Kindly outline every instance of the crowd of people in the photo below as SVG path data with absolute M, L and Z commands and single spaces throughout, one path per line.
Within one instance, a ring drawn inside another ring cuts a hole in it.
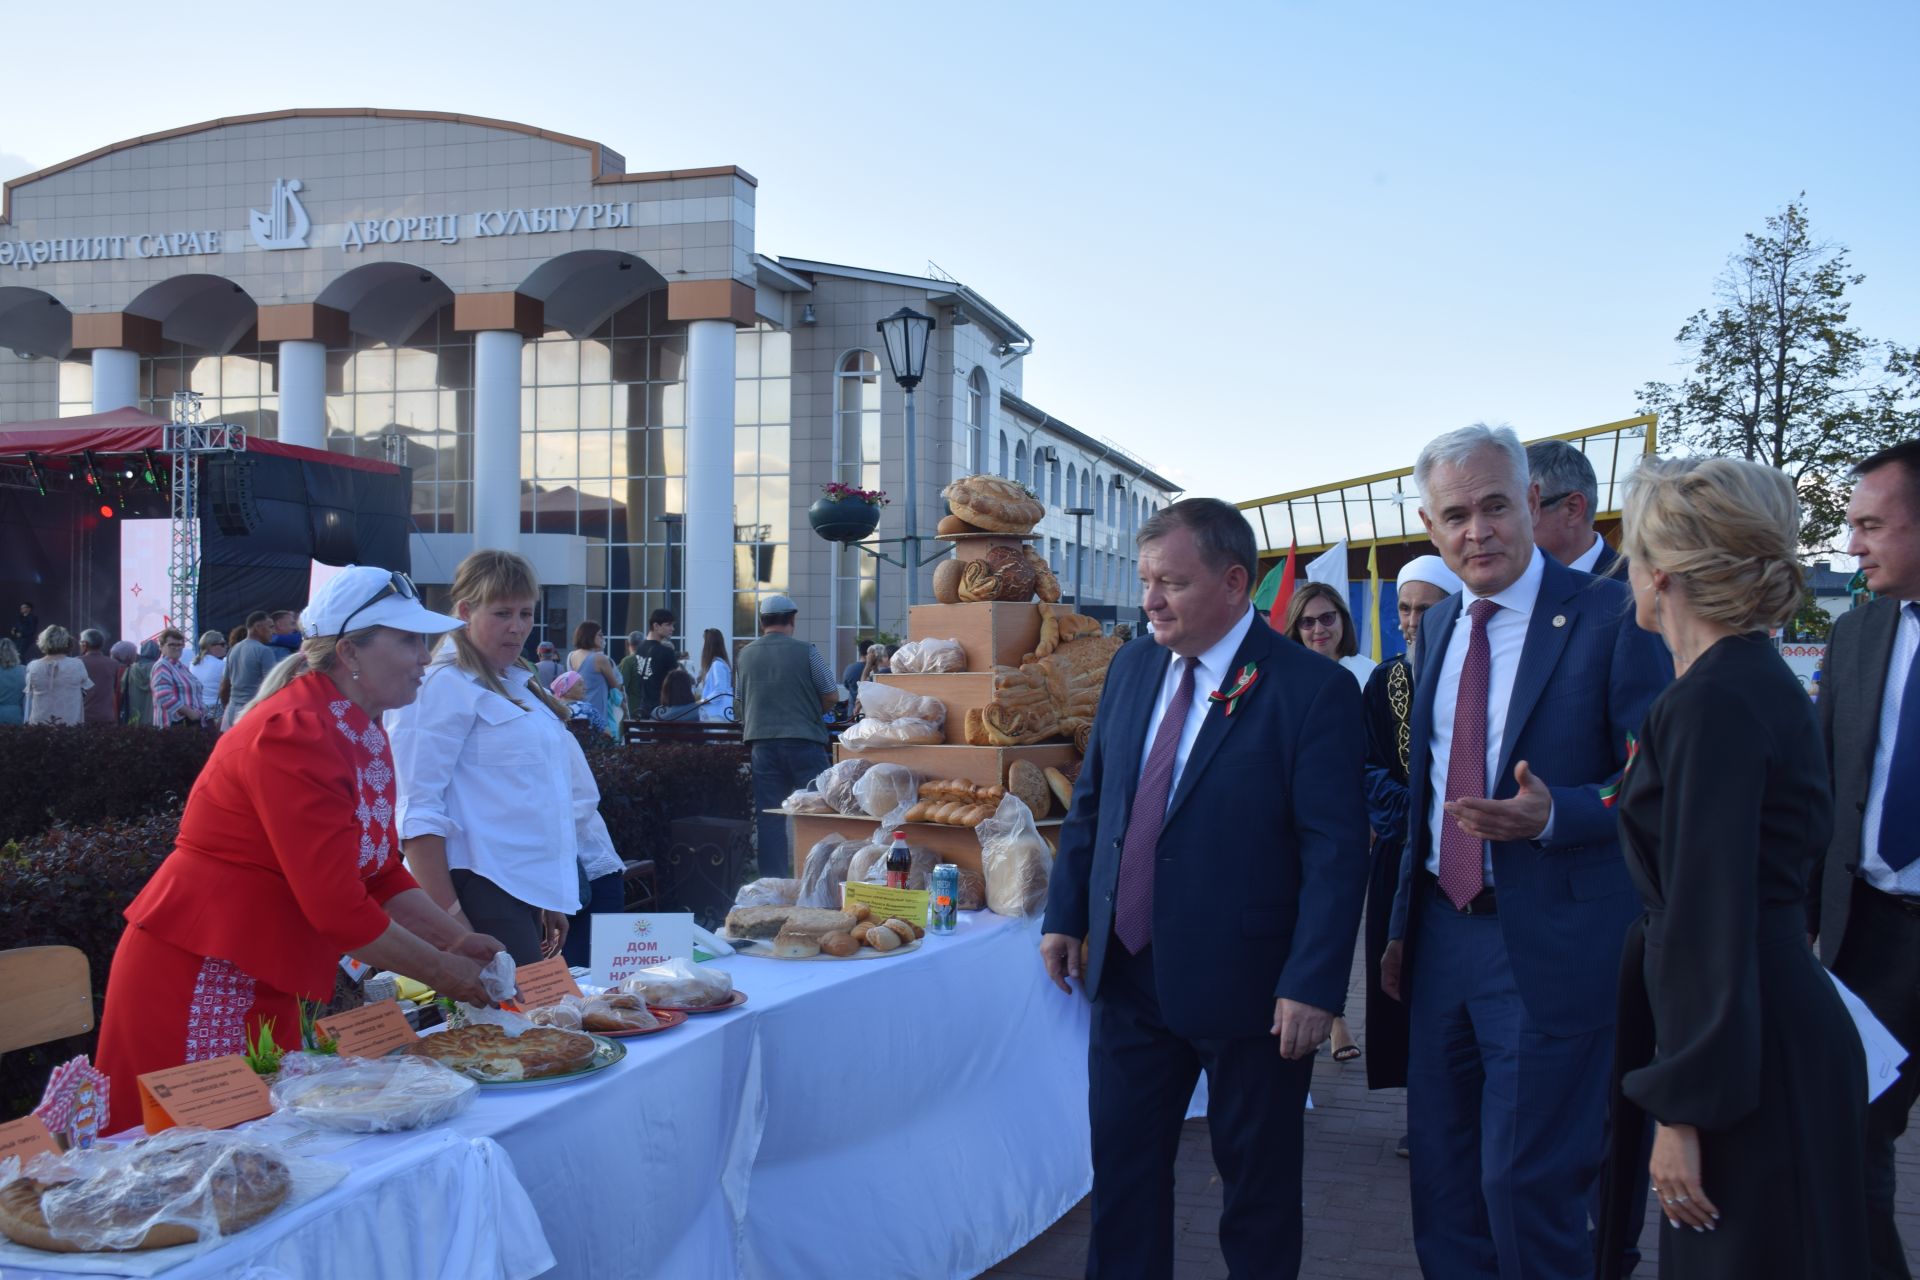
M 228 730 L 251 703 L 273 667 L 301 649 L 300 625 L 294 611 L 256 611 L 229 633 L 209 629 L 192 645 L 184 632 L 170 627 L 138 645 L 126 640 L 109 645 L 103 630 L 88 628 L 75 637 L 62 625 L 40 627 L 33 603 L 26 602 L 8 637 L 0 637 L 0 725 L 108 723 L 157 728 L 189 726 Z M 686 664 L 672 642 L 677 620 L 669 609 L 654 609 L 646 632 L 627 636 L 625 657 L 616 665 L 607 657 L 601 625 L 590 620 L 575 627 L 572 650 L 563 661 L 552 641 L 540 641 L 531 660 L 517 659 L 537 675 L 543 689 L 564 705 L 570 718 L 618 740 L 623 720 L 731 722 L 735 717 L 732 663 L 726 637 L 716 628 L 705 629 L 698 665 Z
M 1218 1237 L 1232 1274 L 1297 1275 L 1302 1245 L 1301 1119 L 1312 1056 L 1328 1041 L 1342 1061 L 1366 1054 L 1370 1085 L 1406 1088 L 1413 1235 L 1425 1276 L 1613 1279 L 1633 1273 L 1649 1195 L 1663 1220 L 1658 1269 L 1663 1277 L 1907 1277 L 1894 1211 L 1894 1148 L 1920 1087 L 1912 1056 L 1872 1105 L 1861 1036 L 1824 964 L 1903 1045 L 1920 1045 L 1920 441 L 1899 445 L 1856 465 L 1847 525 L 1873 600 L 1836 623 L 1817 709 L 1770 641 L 1803 603 L 1799 501 L 1778 471 L 1740 460 L 1647 458 L 1629 479 L 1618 552 L 1594 532 L 1595 476 L 1580 451 L 1557 441 L 1525 449 L 1510 430 L 1475 426 L 1432 440 L 1415 467 L 1423 523 L 1439 554 L 1412 560 L 1396 584 L 1406 653 L 1375 666 L 1355 660 L 1354 623 L 1338 591 L 1303 587 L 1271 630 L 1251 604 L 1256 552 L 1241 513 L 1209 498 L 1175 503 L 1139 531 L 1143 603 L 1153 634 L 1116 655 L 1055 862 L 1040 951 L 1049 977 L 1092 998 L 1089 1088 L 1094 1170 L 1089 1275 L 1171 1273 L 1174 1157 L 1189 1096 L 1201 1071 L 1225 1202 Z M 1362 905 L 1368 984 L 1364 1046 L 1340 1023 Z
M 1301 1135 L 1312 1058 L 1323 1044 L 1406 1096 L 1414 1241 L 1425 1275 L 1613 1279 L 1633 1273 L 1648 1195 L 1664 1220 L 1658 1271 L 1667 1277 L 1907 1276 L 1894 1210 L 1894 1150 L 1920 1086 L 1913 1057 L 1870 1105 L 1862 1041 L 1828 969 L 1905 1045 L 1920 1034 L 1920 441 L 1860 461 L 1847 520 L 1872 600 L 1838 620 L 1816 708 L 1768 640 L 1804 599 L 1796 492 L 1779 472 L 1735 459 L 1645 459 L 1628 482 L 1618 552 L 1593 531 L 1596 479 L 1577 449 L 1479 425 L 1432 440 L 1415 467 L 1422 523 L 1438 552 L 1407 563 L 1396 582 L 1403 655 L 1368 663 L 1341 592 L 1308 583 L 1272 627 L 1250 603 L 1257 554 L 1242 514 L 1211 498 L 1176 502 L 1138 532 L 1147 636 L 1118 650 L 1060 839 L 1040 945 L 1049 978 L 1092 999 L 1088 1072 L 1094 1178 L 1089 1273 L 1171 1273 L 1172 1167 L 1187 1102 L 1202 1071 L 1225 1204 L 1218 1237 L 1233 1274 L 1296 1275 L 1302 1250 Z M 258 612 L 228 636 L 165 631 L 138 650 L 31 620 L 32 643 L 0 637 L 0 718 L 225 729 L 189 799 L 175 852 L 134 903 L 108 980 L 99 1061 L 115 1078 L 235 1050 L 269 1018 L 279 1039 L 300 1025 L 294 998 L 325 999 L 342 952 L 481 1004 L 480 969 L 496 954 L 587 962 L 592 912 L 619 909 L 623 879 L 574 722 L 613 733 L 622 717 L 739 719 L 751 754 L 761 876 L 791 874 L 781 799 L 828 765 L 831 719 L 890 658 L 877 644 L 836 680 L 783 594 L 759 602 L 760 636 L 737 653 L 711 628 L 693 665 L 673 645 L 676 617 L 657 609 L 616 666 L 595 623 L 530 651 L 540 586 L 518 554 L 481 550 L 458 566 L 445 615 L 426 609 L 406 575 L 352 565 L 328 582 L 297 617 Z M 1343 1020 L 1356 933 L 1368 960 L 1364 1044 Z M 115 1122 L 137 1122 L 131 1086 L 114 1089 Z

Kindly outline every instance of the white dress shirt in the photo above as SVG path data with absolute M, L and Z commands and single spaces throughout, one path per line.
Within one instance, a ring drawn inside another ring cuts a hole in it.
M 1862 820 L 1860 875 L 1876 890 L 1907 897 L 1920 897 L 1920 860 L 1913 861 L 1896 873 L 1881 856 L 1879 840 L 1884 804 L 1906 684 L 1911 666 L 1920 654 L 1920 621 L 1906 602 L 1902 602 L 1886 675 L 1867 801 Z
M 1169 805 L 1177 789 L 1188 756 L 1199 734 L 1210 707 L 1209 694 L 1229 685 L 1229 668 L 1255 618 L 1250 605 L 1240 621 L 1222 638 L 1198 657 L 1194 673 L 1193 695 L 1176 750 L 1172 777 L 1168 792 Z M 1142 776 L 1162 719 L 1176 694 L 1179 683 L 1182 657 L 1174 655 L 1168 665 L 1148 723 L 1138 771 Z
M 1595 572 L 1594 567 L 1600 556 L 1605 543 L 1599 534 L 1595 533 L 1591 544 L 1587 550 L 1573 560 L 1567 567 L 1577 571 L 1591 574 Z
M 598 810 L 599 794 L 581 748 L 566 725 L 524 687 L 530 675 L 511 671 L 504 680 L 522 706 L 487 689 L 443 654 L 430 668 L 414 703 L 384 713 L 397 779 L 396 828 L 402 840 L 428 834 L 445 837 L 448 868 L 471 870 L 528 905 L 572 914 L 580 908 L 577 866 L 591 879 L 622 867 Z
M 1432 843 L 1426 861 L 1427 870 L 1438 875 L 1446 787 L 1460 680 L 1472 635 L 1471 602 L 1480 598 L 1490 598 L 1500 607 L 1485 623 L 1490 653 L 1490 676 L 1486 738 L 1486 776 L 1489 795 L 1498 789 L 1501 780 L 1498 776 L 1505 742 L 1507 713 L 1529 625 L 1544 574 L 1544 553 L 1534 549 L 1520 578 L 1491 598 L 1464 592 L 1461 608 L 1436 678 L 1429 777 L 1430 799 L 1428 817 Z M 1483 842 L 1483 867 L 1486 885 L 1493 885 L 1491 848 Z M 1537 838 L 1545 839 L 1551 829 L 1551 822 Z

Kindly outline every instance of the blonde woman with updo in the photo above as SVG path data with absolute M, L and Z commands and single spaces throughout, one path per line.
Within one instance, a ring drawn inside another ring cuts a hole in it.
M 1859 1277 L 1869 1274 L 1863 1169 L 1866 1069 L 1860 1043 L 1840 998 L 1807 944 L 1807 885 L 1829 839 L 1833 816 L 1822 737 L 1813 708 L 1767 635 L 1797 612 L 1806 589 L 1797 554 L 1799 511 L 1792 484 L 1776 470 L 1736 459 L 1646 459 L 1629 482 L 1623 528 L 1637 624 L 1665 639 L 1678 677 L 1653 704 L 1632 747 L 1616 800 L 1624 855 L 1647 912 L 1628 936 L 1617 1038 L 1613 1165 L 1600 1252 L 1603 1279 L 1641 1225 L 1622 1210 L 1635 1177 L 1647 1176 L 1668 1226 L 1659 1233 L 1659 1275 L 1670 1280 Z M 1650 1167 L 1639 1165 L 1646 1116 L 1656 1121 Z
M 72 638 L 66 628 L 53 624 L 40 632 L 36 642 L 41 655 L 27 665 L 25 685 L 25 721 L 29 724 L 56 724 L 77 725 L 83 722 L 83 693 L 93 685 L 83 661 L 71 656 Z
M 566 727 L 567 712 L 519 661 L 533 626 L 539 586 L 529 562 L 514 553 L 484 549 L 469 556 L 457 567 L 450 593 L 453 612 L 466 625 L 441 641 L 417 700 L 387 717 L 398 777 L 397 825 L 409 866 L 427 893 L 456 919 L 500 939 L 519 965 L 560 953 L 583 906 L 618 912 L 622 866 L 598 812 L 599 794 L 580 745 Z M 568 957 L 582 956 L 585 930 Z

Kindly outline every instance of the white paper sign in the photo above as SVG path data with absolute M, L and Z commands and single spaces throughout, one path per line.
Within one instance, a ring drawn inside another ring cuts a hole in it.
M 675 958 L 691 959 L 693 950 L 693 917 L 691 913 L 633 913 L 605 914 L 595 913 L 592 917 L 592 980 L 610 988 L 640 969 Z
M 1866 1058 L 1869 1102 L 1876 1099 L 1896 1082 L 1901 1064 L 1908 1058 L 1908 1052 L 1891 1034 L 1858 996 L 1827 969 L 1828 975 L 1853 1020 L 1860 1037 Z

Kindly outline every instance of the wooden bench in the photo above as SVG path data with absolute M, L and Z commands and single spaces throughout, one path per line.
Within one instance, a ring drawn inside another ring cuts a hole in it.
M 623 741 L 629 745 L 668 744 L 705 744 L 738 745 L 742 743 L 742 727 L 738 722 L 687 720 L 628 720 L 623 727 Z

